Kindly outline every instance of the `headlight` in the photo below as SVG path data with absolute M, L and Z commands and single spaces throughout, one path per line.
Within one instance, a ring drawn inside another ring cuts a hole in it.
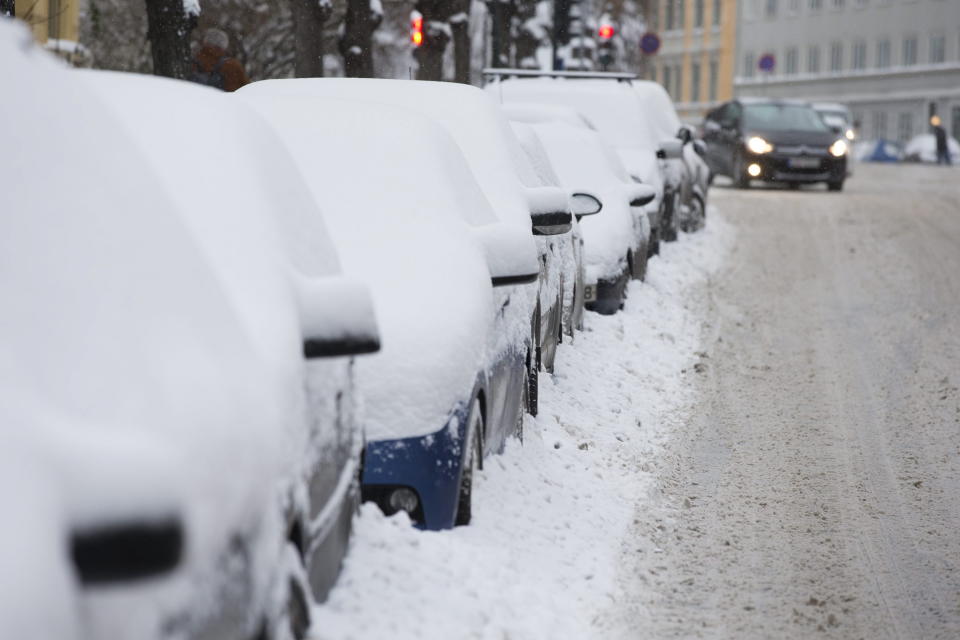
M 761 137 L 757 136 L 753 136 L 747 140 L 747 148 L 752 152 L 756 154 L 764 154 L 772 151 L 773 147 L 771 144 Z
M 830 153 L 835 157 L 840 157 L 844 156 L 847 152 L 848 148 L 847 142 L 843 139 L 839 139 L 831 145 L 829 149 Z
M 853 129 L 852 128 L 848 128 L 845 132 L 845 136 L 848 140 L 853 141 L 855 138 L 855 133 Z

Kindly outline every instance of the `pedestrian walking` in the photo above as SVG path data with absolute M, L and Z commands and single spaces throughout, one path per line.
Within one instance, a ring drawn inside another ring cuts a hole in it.
M 250 82 L 241 62 L 228 54 L 229 37 L 225 31 L 213 28 L 206 31 L 201 46 L 194 59 L 191 77 L 192 81 L 229 92 L 235 91 Z
M 951 159 L 948 144 L 948 139 L 946 131 L 942 125 L 941 120 L 937 115 L 931 116 L 931 125 L 935 136 L 936 142 L 937 164 L 951 165 Z

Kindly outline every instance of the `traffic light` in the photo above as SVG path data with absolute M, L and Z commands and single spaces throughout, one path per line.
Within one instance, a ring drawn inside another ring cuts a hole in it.
M 615 34 L 615 29 L 612 24 L 605 22 L 600 25 L 598 32 L 599 41 L 598 54 L 598 61 L 604 71 L 608 70 L 614 61 L 613 38 Z
M 423 29 L 423 16 L 419 12 L 415 11 L 411 15 L 411 41 L 415 47 L 420 47 L 423 43 L 424 38 Z

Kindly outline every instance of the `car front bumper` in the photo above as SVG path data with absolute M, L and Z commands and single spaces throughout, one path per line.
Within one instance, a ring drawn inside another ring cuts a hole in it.
M 389 504 L 392 492 L 401 488 L 411 489 L 417 494 L 419 505 L 410 515 L 419 527 L 434 530 L 447 529 L 454 526 L 458 503 L 464 444 L 469 417 L 469 405 L 458 405 L 442 429 L 426 436 L 369 442 L 365 447 L 361 491 L 363 500 L 376 502 L 388 516 L 398 510 Z
M 847 175 L 847 157 L 836 158 L 830 155 L 811 155 L 779 153 L 775 151 L 767 154 L 759 155 L 747 153 L 745 157 L 744 169 L 752 164 L 758 164 L 761 171 L 759 176 L 750 176 L 751 179 L 769 182 L 799 183 L 838 182 L 844 180 Z

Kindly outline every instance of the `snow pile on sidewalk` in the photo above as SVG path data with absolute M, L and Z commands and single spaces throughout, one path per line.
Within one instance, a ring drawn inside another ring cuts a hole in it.
M 445 532 L 424 532 L 413 529 L 404 515 L 385 518 L 373 504 L 363 507 L 342 576 L 327 603 L 314 610 L 313 636 L 322 639 L 401 638 L 510 638 L 514 640 L 601 637 L 605 614 L 624 597 L 620 552 L 636 513 L 642 513 L 654 480 L 648 462 L 656 457 L 691 396 L 684 370 L 693 367 L 700 344 L 705 280 L 720 266 L 733 241 L 733 229 L 712 209 L 706 230 L 662 247 L 661 255 L 651 261 L 647 283 L 632 282 L 625 311 L 609 318 L 588 313 L 586 330 L 558 351 L 555 376 L 541 375 L 540 416 L 527 419 L 525 442 L 510 441 L 504 454 L 487 458 L 476 491 L 472 525 Z

